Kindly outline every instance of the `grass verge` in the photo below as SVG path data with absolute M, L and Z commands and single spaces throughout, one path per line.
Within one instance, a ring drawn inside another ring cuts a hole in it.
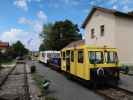
M 41 93 L 44 93 L 45 92 L 42 85 L 44 79 L 43 76 L 39 75 L 37 72 L 32 74 L 33 80 L 35 80 L 36 84 L 38 87 Z
M 40 74 L 36 72 L 32 74 L 32 77 L 34 81 L 35 79 L 36 84 L 40 91 L 41 95 L 43 99 L 44 100 L 59 100 L 57 98 L 53 96 L 49 96 L 45 95 L 45 89 L 44 89 L 42 84 L 43 84 L 44 77 L 40 75 L 38 75 Z

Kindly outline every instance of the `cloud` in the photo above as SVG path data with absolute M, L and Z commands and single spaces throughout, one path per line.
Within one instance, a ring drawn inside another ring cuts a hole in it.
M 18 23 L 23 24 L 31 24 L 31 21 L 25 18 L 26 17 L 21 17 L 20 19 L 19 17 Z
M 39 12 L 38 10 L 37 16 L 40 20 L 47 21 L 47 17 L 45 13 L 44 12 L 40 10 Z
M 28 10 L 28 7 L 27 0 L 16 0 L 15 2 L 14 0 L 14 5 L 18 6 L 17 7 L 22 9 L 26 11 Z
M 113 7 L 112 8 L 116 10 L 117 9 L 117 5 L 113 5 Z
M 76 6 L 80 4 L 81 0 L 61 0 L 67 5 L 69 5 Z
M 44 12 L 40 10 L 41 11 L 38 11 L 36 15 L 37 19 L 33 20 L 28 19 L 24 17 L 22 17 L 18 19 L 18 23 L 27 25 L 32 28 L 35 33 L 39 33 L 42 32 L 43 26 L 43 24 L 47 22 L 47 16 Z
M 26 11 L 28 10 L 28 4 L 32 2 L 40 2 L 44 0 L 15 0 L 13 3 L 14 5 L 23 10 Z
M 30 32 L 25 31 L 21 29 L 15 28 L 11 28 L 11 29 L 6 31 L 1 34 L 0 39 L 0 40 L 9 42 L 10 44 L 14 43 L 19 40 L 20 41 L 28 48 L 34 50 L 38 50 L 39 46 L 41 42 L 39 38 L 38 34 L 37 34 Z M 30 43 L 27 41 L 31 40 L 31 42 Z
M 8 31 L 3 32 L 1 36 L 0 37 L 1 40 L 7 41 L 13 43 L 14 41 L 21 40 L 25 39 L 25 38 L 29 33 L 24 31 L 20 29 L 14 28 L 12 28 Z
M 41 43 L 40 36 L 39 38 L 39 33 L 42 32 L 43 26 L 44 23 L 47 22 L 47 18 L 46 14 L 42 11 L 40 11 L 42 10 L 38 11 L 36 15 L 36 19 L 35 20 L 31 20 L 25 17 L 22 17 L 18 19 L 18 23 L 20 24 L 24 24 L 30 27 L 33 30 L 26 31 L 22 30 L 24 29 L 12 28 L 6 31 L 2 32 L 2 34 L 0 36 L 0 40 L 6 41 L 10 43 L 13 43 L 17 41 L 18 40 L 19 40 L 28 48 L 34 50 L 38 50 L 39 47 Z M 33 40 L 29 43 L 28 42 L 29 40 Z

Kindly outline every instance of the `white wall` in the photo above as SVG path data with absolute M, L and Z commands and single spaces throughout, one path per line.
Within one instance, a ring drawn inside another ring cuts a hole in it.
M 119 56 L 121 63 L 129 64 L 133 64 L 133 19 L 126 18 L 120 17 L 116 17 L 116 27 L 115 38 L 115 42 L 117 47 L 119 51 Z
M 133 66 L 133 19 L 126 18 L 115 16 L 112 14 L 102 12 L 97 10 L 93 15 L 92 17 L 86 26 L 85 31 L 85 43 L 89 45 L 96 45 L 101 46 L 105 45 L 113 47 L 116 47 L 118 49 L 118 53 L 119 57 L 121 63 L 126 64 L 132 64 Z M 100 25 L 105 25 L 105 36 L 103 37 L 100 36 Z M 90 31 L 93 27 L 95 30 L 95 34 L 97 38 L 98 39 L 91 39 L 91 35 Z
M 111 14 L 105 13 L 102 12 L 97 10 L 93 15 L 90 20 L 86 26 L 85 31 L 85 43 L 89 45 L 96 45 L 100 46 L 107 45 L 115 47 L 114 39 L 115 23 L 115 16 Z M 104 25 L 105 27 L 105 36 L 103 37 L 100 36 L 100 25 Z M 95 30 L 95 32 L 96 38 L 92 39 L 91 38 L 90 30 L 92 29 L 93 27 Z

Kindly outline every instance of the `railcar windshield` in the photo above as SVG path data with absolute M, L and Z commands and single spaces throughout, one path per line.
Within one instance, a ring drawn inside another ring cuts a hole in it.
M 50 58 L 60 58 L 60 53 L 47 53 L 47 57 Z
M 112 51 L 108 51 L 104 53 L 105 58 L 105 62 L 108 63 L 117 63 L 118 61 L 118 59 L 117 52 Z
M 105 52 L 99 51 L 89 51 L 89 62 L 92 64 L 96 64 L 109 63 L 107 64 L 112 63 L 117 63 L 118 61 L 118 59 L 117 52 L 113 51 L 103 51 Z
M 103 63 L 103 52 L 99 51 L 90 51 L 89 54 L 89 60 L 91 64 L 98 64 Z

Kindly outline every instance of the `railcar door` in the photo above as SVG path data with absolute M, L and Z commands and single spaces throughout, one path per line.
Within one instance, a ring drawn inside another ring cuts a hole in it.
M 70 72 L 70 50 L 67 50 L 66 53 L 66 71 L 69 72 Z
M 85 63 L 84 59 L 85 61 L 84 56 L 84 49 L 81 49 L 77 50 L 77 60 L 76 69 L 76 73 L 78 77 L 84 78 L 84 74 L 85 72 L 84 71 L 85 67 Z
M 71 74 L 76 75 L 76 69 L 75 62 L 76 64 L 75 60 L 76 62 L 75 55 L 75 50 L 71 50 L 71 59 L 70 70 Z

